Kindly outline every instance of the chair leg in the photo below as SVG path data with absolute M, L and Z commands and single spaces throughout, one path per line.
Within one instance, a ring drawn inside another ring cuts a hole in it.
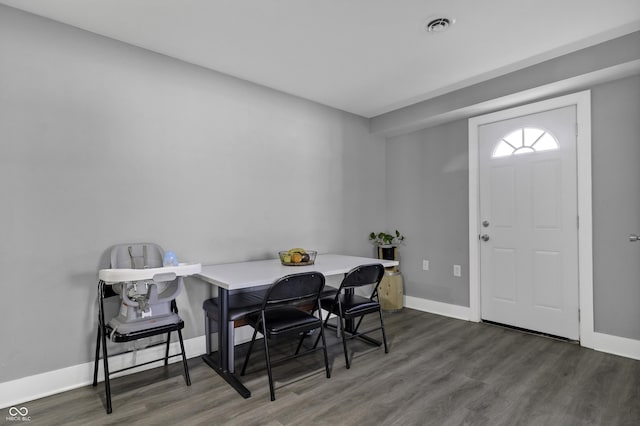
M 353 331 L 354 336 L 357 333 L 362 322 L 364 318 L 364 315 L 362 315 L 359 319 L 357 324 Z
M 266 327 L 263 326 L 264 345 L 265 351 L 265 357 L 268 374 L 270 393 L 270 397 L 271 401 L 275 401 L 275 393 L 273 379 L 271 364 L 270 357 L 268 342 L 268 338 L 266 330 Z
M 170 348 L 171 332 L 170 330 L 167 334 L 166 345 L 165 353 L 164 364 L 166 367 L 168 364 L 169 352 Z
M 99 352 L 98 346 L 101 344 L 103 352 L 104 378 L 106 402 L 107 405 L 106 410 L 107 414 L 112 413 L 112 408 L 110 384 L 110 376 L 108 364 L 108 352 L 106 338 L 107 340 L 104 313 L 104 302 L 105 283 L 101 279 L 98 284 L 99 303 L 98 322 L 98 342 L 96 350 L 96 359 L 94 365 L 94 385 L 97 385 L 98 356 Z
M 306 338 L 306 333 L 301 333 L 301 336 L 295 352 L 295 355 L 298 355 L 303 343 L 305 336 Z
M 94 370 L 93 381 L 92 386 L 97 386 L 98 379 L 99 360 L 100 348 L 101 336 L 100 327 L 98 327 L 97 331 L 96 348 L 94 362 Z
M 249 359 L 252 352 L 254 343 L 257 336 L 257 328 L 255 328 L 254 331 L 245 359 L 240 375 L 244 376 Z
M 388 353 L 388 348 L 387 343 L 385 329 L 382 314 L 381 310 L 378 311 L 379 314 L 381 326 L 381 328 L 383 340 L 384 345 L 385 353 Z
M 110 376 L 108 364 L 108 354 L 106 342 L 106 334 L 104 329 L 100 332 L 101 336 L 103 351 L 104 377 L 105 389 L 107 408 L 106 407 L 107 414 L 113 413 L 112 412 L 111 392 L 110 387 Z
M 341 313 L 337 318 L 340 324 L 340 328 L 345 358 L 346 366 L 347 369 L 350 369 L 350 364 L 348 355 L 348 351 L 347 346 L 343 318 Z
M 329 378 L 331 377 L 328 360 L 327 346 L 324 331 L 324 327 L 321 327 L 320 332 L 323 344 L 323 350 L 325 366 L 326 373 L 326 377 Z
M 187 385 L 188 386 L 192 385 L 191 384 L 190 376 L 188 368 L 187 360 L 182 334 L 180 329 L 177 330 L 178 333 L 181 350 L 183 363 L 183 367 L 185 376 L 185 381 Z
M 331 313 L 329 310 L 327 313 L 327 316 L 323 323 L 322 328 L 326 327 L 328 323 Z M 321 337 L 319 334 L 313 346 L 313 349 L 315 349 Z

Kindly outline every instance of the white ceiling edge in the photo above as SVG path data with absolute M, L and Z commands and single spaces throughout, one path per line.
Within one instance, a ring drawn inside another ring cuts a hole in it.
M 583 90 L 595 85 L 640 74 L 640 59 L 616 65 L 544 85 L 464 107 L 427 117 L 422 120 L 390 128 L 371 129 L 372 134 L 381 134 L 388 138 L 392 138 L 450 122 L 485 114 L 500 110 L 518 106 L 561 94 Z
M 365 118 L 374 118 L 381 115 L 435 98 L 439 96 L 499 77 L 553 59 L 633 33 L 640 30 L 640 20 L 638 20 L 610 31 L 603 32 L 596 35 L 571 44 L 566 45 L 516 63 L 478 75 L 470 79 L 464 80 L 431 92 L 420 95 L 404 101 L 391 104 L 383 108 L 371 111 Z

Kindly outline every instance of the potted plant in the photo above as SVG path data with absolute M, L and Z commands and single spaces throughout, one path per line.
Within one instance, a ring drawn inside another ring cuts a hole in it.
M 397 246 L 404 241 L 405 237 L 396 229 L 394 234 L 383 232 L 377 232 L 379 233 L 371 232 L 368 239 L 377 245 L 378 258 L 390 260 L 397 260 Z

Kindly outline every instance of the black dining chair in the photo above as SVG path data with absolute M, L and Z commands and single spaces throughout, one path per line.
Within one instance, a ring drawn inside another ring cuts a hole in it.
M 350 364 L 347 346 L 347 339 L 359 338 L 379 346 L 383 344 L 367 335 L 374 331 L 381 330 L 385 353 L 388 353 L 388 349 L 381 308 L 378 296 L 378 287 L 384 275 L 384 267 L 380 264 L 370 264 L 356 267 L 346 274 L 338 290 L 334 296 L 321 297 L 320 302 L 321 308 L 328 312 L 323 326 L 329 326 L 328 322 L 331 315 L 336 315 L 342 340 L 346 364 L 346 368 L 350 369 Z M 358 331 L 365 315 L 378 313 L 380 325 L 363 331 Z M 355 294 L 356 290 L 365 286 L 372 286 L 370 297 L 365 297 Z M 357 325 L 353 327 L 354 319 L 358 319 Z M 317 338 L 314 347 L 319 342 Z
M 244 375 L 255 343 L 258 331 L 264 336 L 264 343 L 265 357 L 269 381 L 271 402 L 275 400 L 275 394 L 272 370 L 273 365 L 323 349 L 326 377 L 330 379 L 330 372 L 325 338 L 321 316 L 314 316 L 314 312 L 319 310 L 319 299 L 325 283 L 325 276 L 318 272 L 308 272 L 285 276 L 274 282 L 267 291 L 259 312 L 248 314 L 245 320 L 255 329 L 248 350 L 241 373 Z M 272 361 L 268 342 L 275 337 L 294 336 L 299 339 L 295 354 Z M 306 336 L 313 330 L 319 330 L 319 336 L 313 347 L 301 353 L 302 344 Z M 317 348 L 319 340 L 322 340 L 322 348 Z M 310 303 L 312 308 L 308 310 Z

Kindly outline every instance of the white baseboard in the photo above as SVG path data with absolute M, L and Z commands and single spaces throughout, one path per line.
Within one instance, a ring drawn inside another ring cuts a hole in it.
M 454 318 L 469 321 L 471 317 L 470 308 L 436 301 L 409 296 L 404 296 L 404 305 L 405 307 L 422 311 Z
M 621 356 L 638 360 L 640 360 L 640 340 L 632 339 L 611 335 L 595 332 L 593 335 L 592 348 L 599 351 Z
M 37 399 L 91 384 L 93 380 L 94 361 L 30 376 L 6 382 L 0 383 L 0 409 L 13 406 Z M 205 336 L 198 336 L 184 341 L 186 354 L 188 358 L 200 356 L 205 352 Z M 164 345 L 138 350 L 135 355 L 137 364 L 163 357 L 165 349 Z M 109 356 L 109 370 L 113 371 L 133 365 L 133 353 Z M 153 368 L 162 365 L 162 361 L 150 364 L 122 372 L 120 375 L 128 374 Z M 172 342 L 170 348 L 171 354 L 180 352 L 179 342 Z M 98 377 L 99 381 L 104 381 L 104 374 L 101 360 Z M 181 362 L 181 357 L 174 357 L 169 360 L 170 363 Z

